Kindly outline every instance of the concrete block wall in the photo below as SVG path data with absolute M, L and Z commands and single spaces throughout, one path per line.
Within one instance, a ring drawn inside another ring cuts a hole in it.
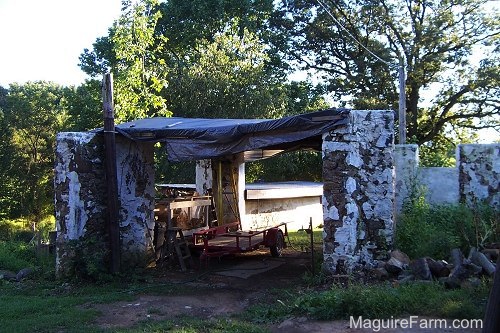
M 323 238 L 324 269 L 333 273 L 344 273 L 363 267 L 373 267 L 379 259 L 385 259 L 392 245 L 394 201 L 394 172 L 393 168 L 394 126 L 392 111 L 355 111 L 350 111 L 348 125 L 323 135 L 323 178 L 324 184 L 323 205 L 324 227 Z
M 459 200 L 459 185 L 458 168 L 426 167 L 418 168 L 417 180 L 425 188 L 424 192 L 427 202 L 435 204 L 446 204 L 457 203 Z
M 287 222 L 287 231 L 296 231 L 304 228 L 308 228 L 310 220 L 312 217 L 313 228 L 317 228 L 318 226 L 323 224 L 323 215 L 321 201 L 321 197 L 314 197 L 278 198 L 274 199 L 252 200 L 246 200 L 246 214 L 245 218 L 247 230 L 253 230 L 271 227 L 283 222 Z

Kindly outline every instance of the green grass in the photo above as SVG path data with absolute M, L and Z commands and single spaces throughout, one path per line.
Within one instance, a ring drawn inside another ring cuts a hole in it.
M 310 235 L 305 231 L 296 231 L 288 233 L 288 240 L 286 238 L 287 244 L 289 240 L 289 245 L 291 245 L 294 249 L 298 250 L 310 248 Z M 322 230 L 313 230 L 313 241 L 315 249 L 321 248 L 323 242 L 322 235 Z
M 255 324 L 236 319 L 210 319 L 180 318 L 180 319 L 164 321 L 152 322 L 145 321 L 134 327 L 130 328 L 113 330 L 113 332 L 122 333 L 137 333 L 141 332 L 156 333 L 164 332 L 185 333 L 195 333 L 199 332 L 210 333 L 263 333 L 270 332 L 265 328 Z
M 101 286 L 81 286 L 68 289 L 67 285 L 61 285 L 54 282 L 32 281 L 25 281 L 21 284 L 4 282 L 0 286 L 0 314 L 1 330 L 7 332 L 98 332 L 97 328 L 88 325 L 98 314 L 95 310 L 87 309 L 81 305 L 92 303 L 105 303 L 132 299 L 131 295 L 122 292 L 122 288 L 111 285 Z
M 389 284 L 381 285 L 352 285 L 347 288 L 339 286 L 333 286 L 329 291 L 306 291 L 281 299 L 270 305 L 258 305 L 249 309 L 245 315 L 248 320 L 255 320 L 259 322 L 278 321 L 288 316 L 306 316 L 320 320 L 349 319 L 350 316 L 362 316 L 366 318 L 387 318 L 408 315 L 430 316 L 440 318 L 483 318 L 489 290 L 489 283 L 483 282 L 479 287 L 471 289 L 447 290 L 441 285 L 437 283 L 416 283 L 393 286 Z
M 440 318 L 482 318 L 491 283 L 484 281 L 479 287 L 456 290 L 447 290 L 438 283 L 416 283 L 401 285 L 382 284 L 372 285 L 351 284 L 347 287 L 333 285 L 327 290 L 317 291 L 318 282 L 325 286 L 324 274 L 304 278 L 303 285 L 284 290 L 266 290 L 266 301 L 250 307 L 242 313 L 229 318 L 202 319 L 193 317 L 159 321 L 145 320 L 130 328 L 109 330 L 105 332 L 216 332 L 266 332 L 265 323 L 279 322 L 291 316 L 306 316 L 313 319 L 324 320 L 347 319 L 351 316 L 362 316 L 366 318 L 384 318 L 411 315 L 429 316 Z M 0 241 L 0 268 L 15 271 L 27 267 L 34 267 L 36 271 L 33 277 L 20 283 L 12 283 L 0 280 L 0 331 L 11 332 L 104 332 L 92 322 L 100 315 L 97 311 L 85 305 L 135 299 L 138 294 L 163 295 L 175 295 L 187 293 L 185 289 L 176 284 L 145 282 L 149 277 L 141 275 L 141 282 L 125 276 L 127 283 L 101 282 L 97 284 L 68 284 L 54 281 L 52 258 L 37 257 L 32 246 L 21 241 Z M 295 249 L 310 247 L 310 236 L 304 231 L 290 233 L 290 240 Z M 314 230 L 314 245 L 316 250 L 322 246 L 321 230 Z M 160 310 L 151 307 L 148 313 L 153 314 Z M 318 255 L 318 269 L 321 251 L 316 251 Z
M 394 286 L 390 284 L 370 285 L 353 284 L 348 287 L 333 285 L 330 290 L 318 291 L 300 286 L 295 289 L 265 291 L 271 301 L 252 306 L 242 313 L 229 318 L 220 318 L 208 319 L 192 317 L 184 317 L 161 321 L 144 320 L 131 328 L 108 330 L 114 332 L 264 332 L 266 323 L 279 322 L 291 316 L 306 316 L 313 319 L 326 320 L 347 319 L 351 316 L 362 316 L 366 318 L 384 318 L 411 315 L 428 316 L 440 318 L 482 318 L 491 282 L 484 281 L 479 287 L 456 290 L 447 290 L 437 283 L 417 283 Z M 109 283 L 98 285 L 88 284 L 70 285 L 42 280 L 36 281 L 27 281 L 20 283 L 0 282 L 0 320 L 2 331 L 11 332 L 97 332 L 104 331 L 91 323 L 99 316 L 98 312 L 87 305 L 91 304 L 133 300 L 139 294 L 155 294 L 155 290 L 170 290 L 169 294 L 180 294 L 178 285 L 137 282 L 126 284 Z M 149 312 L 154 314 L 156 310 L 152 307 Z

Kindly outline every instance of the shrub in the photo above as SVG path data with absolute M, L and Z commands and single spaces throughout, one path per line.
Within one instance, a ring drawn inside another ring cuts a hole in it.
M 88 236 L 69 241 L 67 251 L 71 253 L 68 266 L 71 267 L 67 277 L 71 277 L 84 280 L 97 281 L 109 281 L 111 277 L 108 271 L 108 265 L 107 258 L 109 257 L 108 248 L 101 237 L 93 236 Z
M 483 203 L 478 203 L 471 208 L 463 204 L 430 206 L 422 196 L 418 196 L 405 205 L 403 212 L 396 228 L 395 246 L 413 258 L 428 256 L 440 259 L 448 258 L 451 249 L 459 247 L 465 254 L 472 247 L 482 248 L 486 244 L 500 241 L 499 216 L 498 211 Z
M 306 314 L 314 318 L 323 320 L 340 319 L 346 319 L 352 316 L 362 316 L 366 318 L 389 318 L 393 316 L 416 315 L 429 315 L 447 318 L 479 318 L 483 317 L 484 302 L 488 294 L 489 287 L 485 282 L 478 287 L 470 290 L 447 290 L 441 285 L 437 283 L 416 283 L 396 286 L 384 285 L 353 285 L 347 288 L 336 286 L 327 291 L 308 293 L 296 299 L 292 308 L 292 312 Z
M 35 266 L 36 262 L 35 248 L 32 246 L 23 242 L 15 241 L 0 241 L 0 269 L 10 270 L 11 271 L 16 272 L 23 268 Z

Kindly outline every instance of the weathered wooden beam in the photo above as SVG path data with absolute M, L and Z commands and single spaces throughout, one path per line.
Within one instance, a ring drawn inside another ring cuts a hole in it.
M 115 129 L 114 116 L 113 87 L 112 74 L 108 73 L 103 76 L 102 90 L 103 100 L 104 130 L 105 150 L 105 168 L 107 191 L 107 228 L 109 239 L 110 259 L 110 269 L 111 273 L 116 273 L 120 271 L 120 236 L 118 216 L 118 193 L 117 178 L 116 155 Z

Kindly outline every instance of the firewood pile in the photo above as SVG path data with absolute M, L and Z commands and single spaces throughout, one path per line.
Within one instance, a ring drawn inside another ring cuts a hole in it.
M 391 251 L 389 259 L 380 263 L 377 268 L 371 271 L 372 275 L 378 279 L 383 280 L 392 279 L 396 282 L 401 283 L 418 280 L 425 281 L 436 280 L 444 284 L 447 288 L 454 289 L 463 287 L 469 285 L 480 285 L 480 276 L 493 276 L 496 269 L 496 261 L 499 255 L 500 249 L 500 244 L 494 244 L 480 251 L 475 248 L 471 248 L 466 258 L 459 248 L 451 249 L 449 262 L 441 259 L 437 260 L 429 257 L 424 257 L 411 260 L 404 252 L 397 250 Z

